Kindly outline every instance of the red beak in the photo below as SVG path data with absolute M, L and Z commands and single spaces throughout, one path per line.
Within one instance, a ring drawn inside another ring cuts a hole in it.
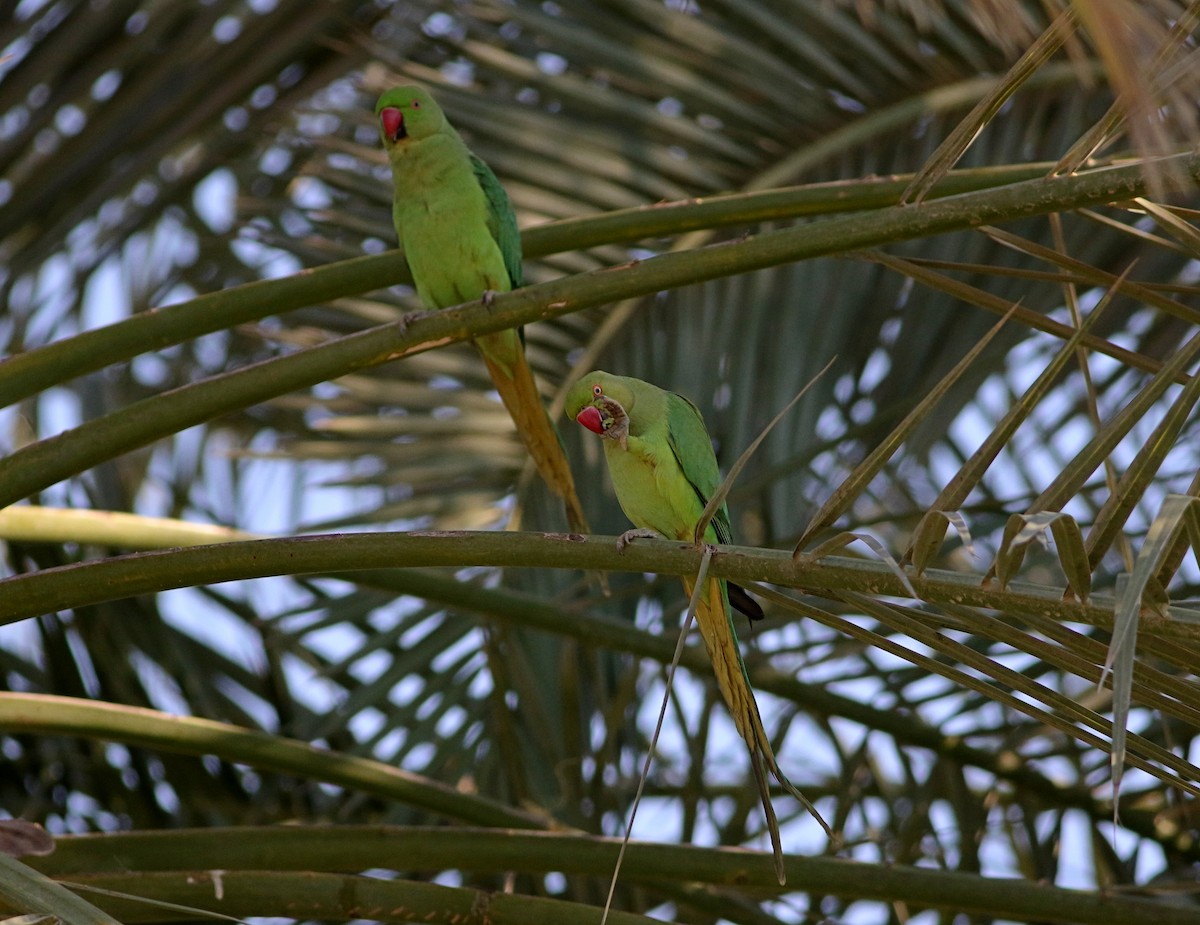
M 604 429 L 601 414 L 594 406 L 587 406 L 580 411 L 575 418 L 578 423 L 597 434 L 604 434 Z
M 394 142 L 405 134 L 403 115 L 399 109 L 392 107 L 386 107 L 379 113 L 385 136 Z

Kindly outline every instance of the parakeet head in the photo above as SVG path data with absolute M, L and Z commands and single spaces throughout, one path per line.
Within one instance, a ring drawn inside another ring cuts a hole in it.
M 441 132 L 446 123 L 444 114 L 434 99 L 425 89 L 415 86 L 402 86 L 387 90 L 379 98 L 375 110 L 379 123 L 380 134 L 387 149 L 409 140 L 418 140 Z
M 586 428 L 608 439 L 615 439 L 623 444 L 629 433 L 630 420 L 629 416 L 633 409 L 635 398 L 634 390 L 630 388 L 625 379 L 602 371 L 594 371 L 582 377 L 568 392 L 565 407 L 567 415 Z

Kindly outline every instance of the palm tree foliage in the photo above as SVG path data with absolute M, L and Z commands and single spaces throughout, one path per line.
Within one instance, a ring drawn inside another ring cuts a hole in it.
M 573 377 L 593 366 L 650 379 L 697 402 L 726 468 L 797 391 L 810 387 L 749 461 L 729 495 L 736 531 L 769 609 L 745 653 L 782 764 L 844 838 L 833 846 L 790 800 L 777 801 L 790 852 L 983 875 L 964 896 L 916 870 L 904 888 L 870 865 L 844 882 L 792 859 L 793 891 L 775 891 L 765 857 L 635 849 L 625 866 L 617 907 L 687 918 L 950 922 L 959 911 L 1008 920 L 1100 920 L 1121 907 L 1029 887 L 1023 908 L 996 878 L 1131 891 L 1178 891 L 1195 877 L 1196 608 L 1196 327 L 1198 305 L 1195 178 L 1196 4 L 1075 1 L 1071 4 L 591 1 L 207 2 L 13 3 L 0 30 L 0 284 L 7 365 L 6 474 L 25 473 L 40 505 L 181 519 L 259 533 L 365 532 L 364 558 L 304 568 L 240 547 L 186 560 L 183 552 L 145 560 L 145 595 L 112 599 L 119 552 L 189 540 L 134 540 L 117 528 L 95 540 L 8 530 L 5 618 L 2 806 L 59 834 L 309 822 L 571 828 L 548 861 L 514 832 L 507 843 L 464 831 L 419 863 L 333 842 L 268 849 L 276 829 L 248 829 L 205 861 L 203 832 L 129 848 L 126 869 L 403 870 L 396 887 L 457 867 L 462 886 L 600 904 L 612 855 L 590 864 L 583 834 L 621 834 L 649 744 L 683 597 L 661 544 L 628 553 L 644 572 L 611 572 L 609 597 L 578 566 L 601 562 L 601 543 L 582 543 L 570 568 L 503 568 L 465 533 L 461 559 L 382 559 L 382 530 L 562 530 L 563 517 L 541 488 L 473 350 L 458 342 L 389 363 L 353 361 L 293 388 L 320 348 L 424 324 L 400 259 L 386 256 L 329 296 L 298 272 L 391 249 L 390 185 L 370 109 L 378 91 L 398 81 L 428 82 L 470 144 L 500 175 L 520 215 L 531 285 L 570 277 L 572 304 L 525 309 L 527 350 L 553 404 Z M 699 654 L 676 676 L 636 833 L 651 841 L 763 846 L 762 823 L 743 751 Z M 140 895 L 205 905 L 206 897 L 105 870 L 107 849 L 65 839 L 42 868 Z M 626 529 L 590 435 L 563 428 L 596 533 Z M 672 253 L 695 255 L 690 281 L 596 307 L 603 281 Z M 261 875 L 239 913 L 371 917 L 364 906 L 279 904 L 301 887 Z M 268 288 L 231 323 L 206 323 L 200 295 L 291 276 L 295 289 Z M 1133 180 L 1056 205 L 1049 177 L 1128 163 Z M 76 467 L 54 435 L 87 422 L 116 442 Z M 754 241 L 794 241 L 805 253 L 745 273 L 735 261 Z M 165 724 L 142 707 L 256 729 L 262 739 Z M 62 594 L 72 604 L 16 622 L 26 587 Z M 147 322 L 100 345 L 77 335 L 129 317 Z M 169 303 L 190 335 L 141 335 Z M 515 532 L 501 537 L 519 565 L 544 547 Z M 257 375 L 257 397 L 196 409 Z M 804 578 L 789 582 L 773 550 L 797 548 Z M 158 439 L 119 436 L 154 409 Z M 1161 906 L 1164 921 L 1197 921 L 1189 908 Z M 920 224 L 936 205 L 949 217 L 932 231 Z M 97 561 L 83 579 L 55 566 Z M 22 393 L 13 369 L 42 377 Z M 41 459 L 71 474 L 42 479 Z M 492 853 L 461 856 L 475 838 Z

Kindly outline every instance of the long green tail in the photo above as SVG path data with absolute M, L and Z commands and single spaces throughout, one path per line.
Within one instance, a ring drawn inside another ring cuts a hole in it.
M 738 731 L 747 745 L 774 852 L 776 874 L 781 886 L 785 883 L 782 850 L 777 819 L 772 804 L 766 775 L 767 771 L 814 816 L 831 839 L 836 838 L 832 830 L 809 800 L 788 780 L 779 767 L 761 718 L 738 644 L 724 582 L 717 579 L 708 579 L 707 594 L 702 595 L 697 607 L 697 621 L 721 692 Z M 685 588 L 690 598 L 694 587 L 693 583 L 684 578 Z
M 560 437 L 543 404 L 518 336 L 512 330 L 477 338 L 476 342 L 498 391 L 516 426 L 519 434 L 535 463 L 541 477 L 554 493 L 563 499 L 569 529 L 577 533 L 591 533 L 576 491 L 572 474 Z

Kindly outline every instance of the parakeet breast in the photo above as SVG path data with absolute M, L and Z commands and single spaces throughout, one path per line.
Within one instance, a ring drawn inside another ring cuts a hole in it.
M 473 173 L 468 158 L 437 138 L 421 141 L 422 150 L 398 164 L 394 216 L 397 233 L 422 301 L 431 309 L 448 307 L 481 297 L 485 291 L 504 292 L 512 288 L 501 251 L 489 227 L 488 202 Z
M 625 450 L 615 441 L 604 441 L 606 456 L 618 502 L 628 518 L 636 527 L 651 529 L 669 538 L 689 541 L 702 508 L 671 453 L 656 454 L 648 449 L 648 442 L 636 437 L 630 437 Z

